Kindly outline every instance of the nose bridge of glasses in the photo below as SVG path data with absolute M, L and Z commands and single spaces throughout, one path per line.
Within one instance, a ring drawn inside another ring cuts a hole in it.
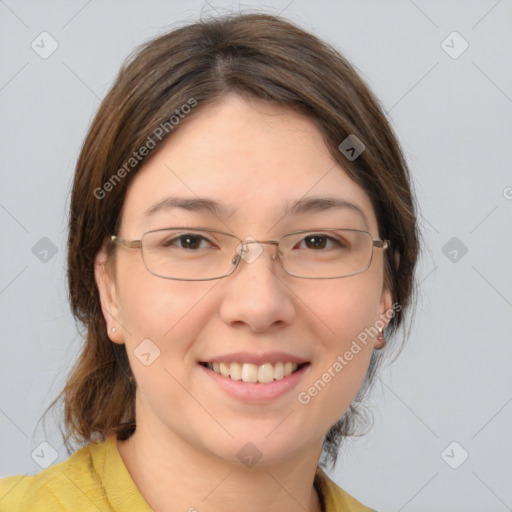
M 257 240 L 252 237 L 247 237 L 239 243 L 236 249 L 236 254 L 232 261 L 236 264 L 243 258 L 247 263 L 251 263 L 257 259 L 264 251 L 263 244 L 278 246 L 279 241 L 273 240 Z M 273 261 L 279 258 L 277 249 L 271 256 Z M 252 251 L 251 249 L 250 244 L 254 244 Z
M 274 240 L 262 240 L 262 241 L 251 238 L 253 237 L 249 237 L 242 241 L 242 244 L 268 244 L 276 246 L 280 243 L 279 242 Z

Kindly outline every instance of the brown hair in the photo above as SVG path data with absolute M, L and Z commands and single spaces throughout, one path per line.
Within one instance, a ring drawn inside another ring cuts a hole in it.
M 127 439 L 135 430 L 135 385 L 124 345 L 115 344 L 108 338 L 94 273 L 95 258 L 104 243 L 119 227 L 125 194 L 133 176 L 171 133 L 205 107 L 230 91 L 300 111 L 316 123 L 332 156 L 369 195 L 376 213 L 380 237 L 391 241 L 391 250 L 385 251 L 385 286 L 391 290 L 394 302 L 400 304 L 386 329 L 387 346 L 383 351 L 374 351 L 364 383 L 349 409 L 326 435 L 323 454 L 335 464 L 341 439 L 356 434 L 356 421 L 361 412 L 362 400 L 372 381 L 383 356 L 394 344 L 395 334 L 404 321 L 404 313 L 413 305 L 414 273 L 419 247 L 415 203 L 407 167 L 395 136 L 377 100 L 352 67 L 338 51 L 284 19 L 266 14 L 243 14 L 205 20 L 178 28 L 143 45 L 122 67 L 114 84 L 102 103 L 86 138 L 77 163 L 70 204 L 68 251 L 68 282 L 72 313 L 85 329 L 85 344 L 63 390 L 50 407 L 62 398 L 64 403 L 65 444 L 71 439 L 81 444 L 104 438 L 115 432 L 119 439 Z M 349 161 L 337 147 L 348 135 L 355 135 L 367 147 L 355 161 Z M 136 162 L 126 166 L 133 154 L 162 132 L 159 144 Z M 197 104 L 187 116 L 180 116 L 179 124 L 171 127 L 170 116 L 193 99 Z

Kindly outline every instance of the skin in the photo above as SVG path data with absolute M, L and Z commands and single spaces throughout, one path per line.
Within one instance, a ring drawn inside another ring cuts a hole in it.
M 349 406 L 364 379 L 373 349 L 380 349 L 383 342 L 373 337 L 334 379 L 306 405 L 298 403 L 297 392 L 306 390 L 348 349 L 357 335 L 377 322 L 392 306 L 391 296 L 383 286 L 383 251 L 377 248 L 368 271 L 343 279 L 309 280 L 289 276 L 272 257 L 276 248 L 263 244 L 264 251 L 252 264 L 242 261 L 234 274 L 221 280 L 192 282 L 161 279 L 147 272 L 139 250 L 117 247 L 113 273 L 106 271 L 104 249 L 96 257 L 96 278 L 111 341 L 125 344 L 137 385 L 136 406 L 137 431 L 129 440 L 117 443 L 119 453 L 139 490 L 154 511 L 186 510 L 261 511 L 320 511 L 313 481 L 325 434 Z M 276 240 L 288 232 L 322 225 L 334 217 L 340 226 L 365 229 L 361 217 L 347 209 L 296 216 L 285 215 L 284 204 L 308 195 L 335 196 L 351 200 L 365 212 L 373 238 L 379 238 L 376 216 L 368 195 L 333 161 L 314 122 L 290 110 L 230 94 L 185 122 L 133 178 L 124 203 L 120 236 L 128 240 L 140 239 L 147 230 L 181 225 L 200 225 L 232 232 L 242 239 Z M 294 390 L 267 404 L 246 403 L 231 397 L 212 384 L 197 363 L 212 357 L 239 351 L 258 353 L 281 351 L 302 356 L 311 363 L 307 373 Z M 232 216 L 223 218 L 177 209 L 159 213 L 144 223 L 143 212 L 158 200 L 171 195 L 210 197 L 234 209 Z M 134 349 L 148 337 L 162 352 L 150 366 L 144 366 L 134 355 Z M 249 441 L 263 454 L 257 464 L 249 469 L 240 463 L 236 453 Z

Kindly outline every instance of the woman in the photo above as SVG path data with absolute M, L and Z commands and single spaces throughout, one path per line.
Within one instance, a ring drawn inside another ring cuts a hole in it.
M 84 347 L 62 393 L 65 409 L 66 442 L 73 439 L 80 449 L 64 462 L 32 476 L 13 476 L 0 481 L 0 510 L 42 511 L 79 510 L 145 511 L 207 510 L 370 511 L 331 481 L 318 464 L 335 463 L 342 438 L 355 434 L 360 405 L 411 304 L 419 242 L 409 174 L 395 137 L 374 96 L 342 56 L 310 34 L 277 17 L 255 14 L 219 18 L 179 28 L 146 44 L 123 68 L 92 123 L 76 168 L 69 221 L 68 276 L 72 311 L 88 330 Z

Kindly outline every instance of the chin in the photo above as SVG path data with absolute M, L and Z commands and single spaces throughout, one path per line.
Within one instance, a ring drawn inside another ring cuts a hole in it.
M 295 436 L 284 430 L 278 433 L 276 429 L 266 438 L 271 429 L 260 434 L 256 435 L 257 430 L 253 426 L 230 433 L 234 436 L 232 440 L 227 435 L 216 442 L 211 442 L 205 443 L 205 447 L 215 456 L 230 465 L 241 466 L 246 466 L 247 468 L 269 466 L 282 463 L 297 456 L 301 450 L 305 450 L 307 446 L 300 446 L 304 441 L 304 435 L 299 433 Z

